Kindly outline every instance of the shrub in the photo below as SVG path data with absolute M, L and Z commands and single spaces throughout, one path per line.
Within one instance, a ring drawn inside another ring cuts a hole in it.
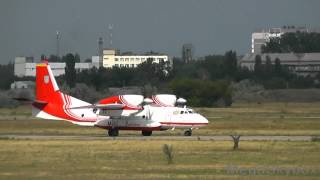
M 173 149 L 172 145 L 164 144 L 163 147 L 163 152 L 167 161 L 168 164 L 172 164 L 173 162 Z

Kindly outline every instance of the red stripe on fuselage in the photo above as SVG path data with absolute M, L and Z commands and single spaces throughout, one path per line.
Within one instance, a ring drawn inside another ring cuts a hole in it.
M 162 103 L 157 97 L 158 96 L 152 96 L 153 101 L 159 106 L 162 107 L 167 107 L 167 105 Z
M 208 125 L 208 123 L 191 123 L 177 122 L 160 122 L 160 124 L 165 125 Z
M 116 127 L 119 130 L 129 130 L 144 131 L 159 131 L 166 130 L 161 128 L 161 127 Z M 97 127 L 105 129 L 111 129 L 115 127 L 110 126 L 104 126 L 94 125 Z
M 98 119 L 96 118 L 85 118 L 78 116 L 72 112 L 73 111 L 69 108 L 72 106 L 72 97 L 68 95 L 65 95 L 68 102 L 67 109 L 66 109 L 70 116 L 71 116 L 77 120 L 79 120 L 76 122 L 94 122 Z
M 35 107 L 42 111 L 46 112 L 46 113 L 59 118 L 64 119 L 68 121 L 81 122 L 94 122 L 97 120 L 79 119 L 69 114 L 67 108 L 68 110 L 69 103 L 66 97 L 64 97 L 65 95 L 59 91 L 57 91 L 49 95 L 50 96 L 49 103 L 43 106 L 40 106 L 36 104 L 34 104 L 34 108 Z

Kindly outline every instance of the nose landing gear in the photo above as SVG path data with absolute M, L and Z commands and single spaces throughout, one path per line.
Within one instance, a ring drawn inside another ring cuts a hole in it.
M 112 137 L 119 136 L 119 130 L 116 128 L 112 128 L 108 130 L 108 135 Z
M 145 136 L 151 136 L 152 135 L 152 131 L 142 131 L 142 135 Z
M 192 129 L 191 128 L 189 129 L 184 132 L 184 136 L 191 136 L 192 134 Z

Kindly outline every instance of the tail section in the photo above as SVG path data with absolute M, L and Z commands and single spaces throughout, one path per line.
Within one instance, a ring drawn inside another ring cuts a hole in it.
M 83 106 L 87 106 L 91 104 L 62 93 L 59 89 L 51 69 L 49 65 L 45 64 L 38 64 L 36 67 L 36 99 L 33 104 L 33 115 L 38 118 L 58 120 L 65 120 L 70 121 L 76 124 L 85 125 L 92 125 L 97 119 L 97 115 L 90 108 L 86 109 L 72 109 L 72 107 Z
M 58 90 L 59 92 L 59 88 L 58 86 L 51 70 L 50 66 L 46 64 L 38 64 L 36 67 L 36 101 L 45 102 L 51 102 L 55 100 L 56 99 L 52 99 L 52 97 Z

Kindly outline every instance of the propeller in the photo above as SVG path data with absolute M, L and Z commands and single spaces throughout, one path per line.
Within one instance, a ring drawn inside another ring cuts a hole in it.
M 146 109 L 145 107 L 146 113 L 146 119 L 148 120 L 152 119 L 151 118 L 150 105 L 146 105 Z

